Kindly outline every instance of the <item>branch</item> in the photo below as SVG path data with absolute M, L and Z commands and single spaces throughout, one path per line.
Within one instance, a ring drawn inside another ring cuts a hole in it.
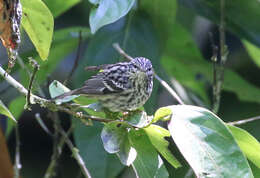
M 79 151 L 76 147 L 75 148 L 73 144 L 68 137 L 66 133 L 61 127 L 59 124 L 59 131 L 64 138 L 66 143 L 72 152 L 72 155 L 76 160 L 77 161 L 84 176 L 84 177 L 89 178 L 91 178 L 91 176 L 85 165 L 85 164 L 82 158 L 79 153 Z
M 237 121 L 229 122 L 226 124 L 233 125 L 240 125 L 255 121 L 260 120 L 260 116 L 256 116 L 256 117 L 249 118 Z
M 29 110 L 31 109 L 30 106 L 31 105 L 30 100 L 31 92 L 34 79 L 35 79 L 36 73 L 39 69 L 39 65 L 38 64 L 34 59 L 30 58 L 30 60 L 29 58 L 30 62 L 34 69 L 29 82 L 28 93 L 26 98 L 27 98 L 26 102 L 27 101 L 25 108 L 29 109 Z
M 224 66 L 227 59 L 228 52 L 227 47 L 225 44 L 226 43 L 225 34 L 225 0 L 220 0 L 220 23 L 219 27 L 220 39 L 220 64 L 218 65 L 215 63 L 217 62 L 216 60 L 214 64 L 213 83 L 213 105 L 212 109 L 214 113 L 217 113 L 219 109 L 220 104 L 221 94 L 222 85 L 224 78 Z
M 45 107 L 52 111 L 62 111 L 72 115 L 77 118 L 82 119 L 88 119 L 101 122 L 110 122 L 115 120 L 100 118 L 94 116 L 90 116 L 82 113 L 83 112 L 77 112 L 70 110 L 69 109 L 65 107 L 60 105 L 56 105 L 53 101 L 46 99 L 40 97 L 35 95 L 31 94 L 30 101 L 31 104 L 38 104 L 42 107 Z M 13 78 L 13 77 L 6 73 L 6 72 L 0 65 L 0 75 L 11 85 L 15 88 L 22 94 L 26 96 L 27 96 L 28 92 L 27 89 Z
M 163 80 L 155 73 L 154 74 L 155 78 L 159 81 L 162 86 L 172 95 L 174 99 L 176 99 L 179 103 L 183 105 L 184 103 L 175 91 Z M 118 43 L 114 43 L 113 46 L 121 56 L 122 56 L 129 61 L 133 60 L 135 58 L 133 58 L 122 50 L 122 49 L 119 45 Z

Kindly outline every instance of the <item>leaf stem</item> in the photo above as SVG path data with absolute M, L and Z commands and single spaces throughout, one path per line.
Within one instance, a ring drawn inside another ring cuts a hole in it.
M 229 122 L 226 124 L 233 125 L 240 125 L 255 121 L 260 120 L 260 116 L 256 116 L 256 117 L 249 118 L 237 121 Z

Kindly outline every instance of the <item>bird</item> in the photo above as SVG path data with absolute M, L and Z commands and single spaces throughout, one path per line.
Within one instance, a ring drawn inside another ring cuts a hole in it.
M 144 57 L 137 57 L 128 62 L 120 62 L 113 64 L 106 64 L 98 66 L 91 66 L 86 68 L 89 69 L 100 70 L 97 74 L 92 76 L 90 79 L 86 80 L 84 84 L 81 88 L 75 89 L 71 91 L 58 96 L 53 99 L 61 99 L 73 95 L 80 95 L 92 98 L 96 98 L 102 106 L 112 112 L 124 112 L 137 110 L 139 108 L 144 105 L 151 95 L 153 88 L 153 78 L 154 72 L 152 64 L 150 60 Z

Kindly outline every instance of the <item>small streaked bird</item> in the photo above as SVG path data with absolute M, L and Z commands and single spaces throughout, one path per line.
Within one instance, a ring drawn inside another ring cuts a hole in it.
M 107 64 L 99 66 L 89 67 L 87 68 L 92 69 L 90 68 L 100 70 L 98 73 L 86 81 L 83 87 L 76 89 L 58 96 L 53 99 L 61 99 L 68 96 L 75 95 L 81 95 L 89 97 L 98 99 L 102 106 L 113 112 L 130 111 L 135 110 L 144 105 L 150 96 L 152 92 L 153 86 L 153 69 L 152 64 L 149 59 L 142 57 L 135 57 L 132 61 L 128 62 L 122 62 L 114 64 Z

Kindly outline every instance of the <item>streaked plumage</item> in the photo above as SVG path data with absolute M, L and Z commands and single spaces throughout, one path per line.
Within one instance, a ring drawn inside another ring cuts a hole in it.
M 84 95 L 88 97 L 93 97 L 98 99 L 103 106 L 113 112 L 127 111 L 131 111 L 143 106 L 150 96 L 152 92 L 153 84 L 153 69 L 150 60 L 143 57 L 138 57 L 133 60 L 129 62 L 122 62 L 114 64 L 103 65 L 98 68 L 102 70 L 85 82 L 84 86 L 78 89 L 73 90 L 57 97 L 60 99 L 70 95 Z

